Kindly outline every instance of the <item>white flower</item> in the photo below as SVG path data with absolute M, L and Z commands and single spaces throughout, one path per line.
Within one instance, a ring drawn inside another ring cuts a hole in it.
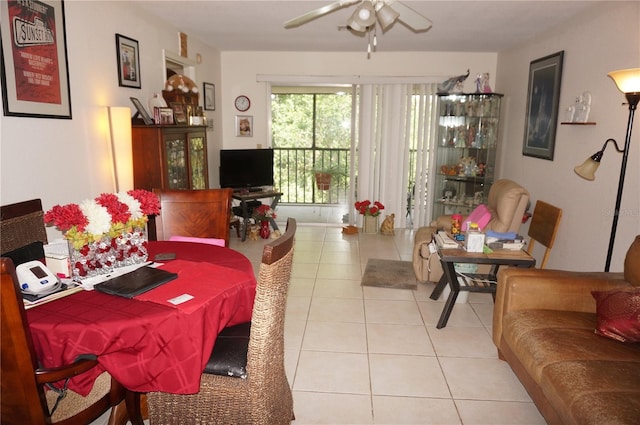
M 88 220 L 88 224 L 86 227 L 86 231 L 91 234 L 100 235 L 109 231 L 111 226 L 111 217 L 106 208 L 100 205 L 94 200 L 85 200 L 79 205 L 81 210 Z
M 131 214 L 130 220 L 138 220 L 144 215 L 141 210 L 141 205 L 139 201 L 134 198 L 130 195 L 124 192 L 120 192 L 116 194 L 120 202 L 121 202 L 127 205 L 129 210 Z

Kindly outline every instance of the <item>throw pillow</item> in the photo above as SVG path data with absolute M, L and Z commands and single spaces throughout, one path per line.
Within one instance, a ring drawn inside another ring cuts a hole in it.
M 465 218 L 461 228 L 464 233 L 467 229 L 468 223 L 477 223 L 480 230 L 484 229 L 487 225 L 491 219 L 491 213 L 486 205 L 480 204 L 473 210 L 469 216 Z
M 190 237 L 180 236 L 171 236 L 169 241 L 188 242 L 200 243 L 219 246 L 224 247 L 225 245 L 225 239 L 207 238 Z
M 599 335 L 623 342 L 640 342 L 640 287 L 631 289 L 604 291 L 592 291 L 592 295 L 596 301 L 597 325 L 595 332 Z

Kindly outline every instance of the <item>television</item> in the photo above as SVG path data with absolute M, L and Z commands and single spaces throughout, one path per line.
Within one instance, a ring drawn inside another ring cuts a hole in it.
M 263 186 L 273 186 L 274 182 L 273 173 L 274 156 L 273 149 L 235 149 L 231 150 L 220 150 L 220 166 L 219 170 L 220 184 L 221 188 L 246 189 L 257 188 Z

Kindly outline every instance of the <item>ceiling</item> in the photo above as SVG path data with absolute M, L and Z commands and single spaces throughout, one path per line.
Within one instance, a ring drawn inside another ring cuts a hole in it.
M 342 28 L 357 6 L 353 5 L 337 10 L 294 29 L 285 29 L 282 23 L 309 11 L 330 4 L 335 0 L 316 1 L 312 0 L 257 1 L 237 0 L 231 1 L 209 0 L 143 0 L 136 4 L 148 13 L 174 25 L 190 37 L 195 37 L 221 51 L 324 51 L 337 52 L 366 51 L 367 39 Z M 497 52 L 516 45 L 559 25 L 578 14 L 603 2 L 574 0 L 552 1 L 543 0 L 529 1 L 523 0 L 501 1 L 433 1 L 428 0 L 401 2 L 433 21 L 432 29 L 422 33 L 414 33 L 398 21 L 384 34 L 377 28 L 377 52 L 403 51 Z

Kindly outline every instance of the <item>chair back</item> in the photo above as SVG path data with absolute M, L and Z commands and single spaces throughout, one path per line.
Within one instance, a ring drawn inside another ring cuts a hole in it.
M 5 424 L 45 424 L 46 401 L 42 390 L 39 390 L 35 380 L 35 372 L 37 368 L 37 361 L 20 293 L 17 284 L 13 262 L 7 258 L 0 258 L 1 276 L 1 290 L 0 294 L 1 304 L 1 394 L 0 423 Z
M 251 399 L 260 406 L 252 406 L 252 415 L 264 415 L 274 411 L 275 404 L 286 416 L 293 410 L 291 391 L 287 381 L 284 365 L 284 320 L 287 295 L 291 273 L 296 227 L 296 219 L 288 218 L 286 232 L 279 238 L 265 245 L 260 266 L 252 316 L 251 326 L 247 357 L 247 379 L 252 381 L 250 391 L 257 391 Z
M 491 212 L 492 217 L 486 229 L 498 232 L 518 232 L 521 225 L 523 216 L 529 201 L 529 193 L 526 189 L 515 182 L 507 179 L 501 179 L 495 181 L 490 189 L 487 202 L 487 206 Z
M 7 205 L 0 206 L 0 253 L 6 253 L 24 247 L 33 242 L 41 242 L 47 245 L 47 236 L 43 218 L 44 215 L 40 198 Z
M 541 269 L 545 268 L 550 252 L 554 244 L 557 232 L 562 215 L 562 209 L 556 207 L 543 201 L 537 200 L 535 206 L 528 233 L 530 239 L 527 251 L 531 256 L 535 243 L 538 242 L 546 248 L 540 267 Z
M 223 239 L 226 247 L 229 246 L 230 223 L 232 195 L 232 189 L 180 190 L 165 190 L 153 189 L 154 193 L 158 196 L 161 208 L 159 216 L 149 217 L 149 240 L 168 240 L 173 236 Z

